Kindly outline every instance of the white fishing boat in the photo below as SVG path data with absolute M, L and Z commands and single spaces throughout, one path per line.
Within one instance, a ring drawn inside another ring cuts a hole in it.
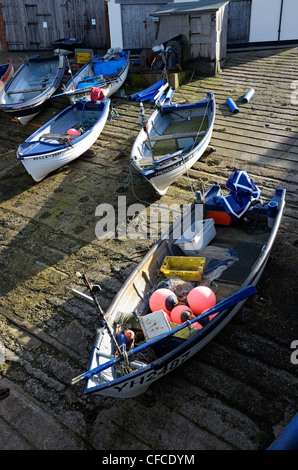
M 52 95 L 58 88 L 63 78 L 65 67 L 65 60 L 64 56 L 53 55 L 49 57 L 33 56 L 22 65 L 13 76 L 6 86 L 4 91 L 0 97 L 0 111 L 4 111 L 20 121 L 24 125 L 28 123 L 43 107 Z
M 65 87 L 65 92 L 58 95 L 67 95 L 71 103 L 89 96 L 92 87 L 100 87 L 103 91 L 106 97 L 109 97 L 118 91 L 126 80 L 129 68 L 129 59 L 130 55 L 129 51 L 122 51 L 108 59 L 101 58 L 97 55 L 90 61 L 85 64 L 68 82 Z
M 205 100 L 180 105 L 171 103 L 166 99 L 153 113 L 148 119 L 144 116 L 142 102 L 141 106 L 141 122 L 143 126 L 136 139 L 131 151 L 131 163 L 133 167 L 146 183 L 149 183 L 157 194 L 164 195 L 167 191 L 169 186 L 190 169 L 198 160 L 206 150 L 209 145 L 213 129 L 215 117 L 215 99 L 213 93 L 208 92 Z
M 256 292 L 255 287 L 264 270 L 280 226 L 285 203 L 285 189 L 276 189 L 270 200 L 263 202 L 258 191 L 248 189 L 247 194 L 239 196 L 243 204 L 234 195 L 220 196 L 220 187 L 216 185 L 211 187 L 201 199 L 193 203 L 151 249 L 128 278 L 105 313 L 101 309 L 96 293 L 99 289 L 91 285 L 86 276 L 79 274 L 88 289 L 87 294 L 73 288 L 74 293 L 94 303 L 101 319 L 97 332 L 88 370 L 73 379 L 72 385 L 84 380 L 86 394 L 94 393 L 119 398 L 129 398 L 144 393 L 151 384 L 183 364 L 200 350 L 224 328 L 244 304 L 247 298 Z M 234 186 L 243 189 L 242 182 L 246 176 L 242 171 L 240 175 L 235 175 Z M 153 296 L 165 289 L 171 292 L 159 299 L 160 304 L 153 304 Z M 177 306 L 182 307 L 181 315 L 177 317 Z M 220 206 L 218 197 L 223 202 Z
M 64 110 L 35 132 L 20 145 L 17 151 L 17 156 L 33 179 L 38 182 L 45 178 L 49 173 L 69 163 L 84 153 L 92 146 L 99 136 L 108 118 L 110 106 L 110 98 L 105 98 L 100 102 L 89 102 L 85 100 L 79 101 Z

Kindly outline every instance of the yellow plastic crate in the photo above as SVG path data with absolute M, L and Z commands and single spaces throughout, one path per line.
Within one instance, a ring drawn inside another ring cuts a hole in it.
M 164 260 L 162 265 L 159 271 L 167 278 L 174 276 L 177 276 L 186 280 L 193 281 L 201 281 L 203 272 L 204 271 L 206 258 L 202 257 L 171 256 L 167 256 Z
M 92 59 L 94 54 L 92 49 L 75 49 L 75 62 L 79 64 L 86 63 L 90 60 L 88 59 Z

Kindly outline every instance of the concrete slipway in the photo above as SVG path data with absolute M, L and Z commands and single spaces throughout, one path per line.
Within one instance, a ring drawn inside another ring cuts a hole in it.
M 214 91 L 217 104 L 216 126 L 211 143 L 217 151 L 205 156 L 189 171 L 190 183 L 186 176 L 180 178 L 162 199 L 154 199 L 136 180 L 133 193 L 129 178 L 129 155 L 133 140 L 139 130 L 138 118 L 139 104 L 124 97 L 112 99 L 116 112 L 113 120 L 108 122 L 96 144 L 81 158 L 37 184 L 32 180 L 16 157 L 17 146 L 37 128 L 32 125 L 23 127 L 4 114 L 0 115 L 1 130 L 0 139 L 0 265 L 1 273 L 0 326 L 2 358 L 0 384 L 0 449 L 103 450 L 191 451 L 200 450 L 265 450 L 297 412 L 297 366 L 293 362 L 293 342 L 298 340 L 297 319 L 297 195 L 298 105 L 297 86 L 298 48 L 271 51 L 250 51 L 229 54 L 223 72 L 212 78 L 194 77 L 175 92 L 175 101 L 203 99 L 207 91 Z M 117 207 L 118 196 L 127 196 L 127 205 L 138 202 L 135 195 L 142 200 L 166 204 L 187 203 L 192 197 L 190 182 L 195 189 L 203 189 L 215 182 L 223 184 L 234 169 L 245 169 L 265 196 L 276 187 L 287 187 L 287 203 L 282 227 L 263 276 L 258 285 L 258 292 L 217 338 L 183 368 L 177 369 L 152 386 L 146 395 L 124 401 L 103 397 L 83 396 L 83 383 L 71 388 L 69 381 L 87 368 L 97 322 L 95 308 L 72 295 L 71 287 L 82 288 L 75 276 L 77 270 L 85 272 L 92 282 L 101 284 L 100 303 L 105 310 L 124 280 L 154 240 L 121 240 L 99 241 L 95 235 L 96 218 L 95 209 L 99 204 L 108 202 Z M 66 98 L 52 100 L 49 107 L 33 120 L 33 124 L 42 124 L 68 104 Z M 257 91 L 249 104 L 242 105 L 241 98 L 251 86 Z M 232 114 L 225 102 L 229 96 L 239 105 L 240 114 Z M 16 66 L 25 60 L 25 54 L 10 54 Z M 0 62 L 4 63 L 8 55 L 0 54 Z M 131 91 L 127 84 L 124 89 L 127 96 Z

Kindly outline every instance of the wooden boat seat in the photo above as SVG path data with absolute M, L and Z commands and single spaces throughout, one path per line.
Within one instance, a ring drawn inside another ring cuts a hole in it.
M 184 138 L 195 137 L 200 136 L 206 134 L 206 131 L 201 131 L 203 132 L 190 132 L 182 133 L 170 134 L 166 134 L 155 136 L 151 136 L 151 140 L 155 142 L 167 140 L 178 139 Z
M 139 161 L 138 159 L 138 164 L 140 167 L 150 165 L 150 164 L 157 165 L 165 163 L 168 163 L 169 160 L 174 160 L 180 157 L 184 153 L 190 151 L 193 146 L 193 144 L 189 145 L 189 146 L 182 148 L 178 151 L 172 154 L 165 155 L 159 156 L 154 156 L 154 160 L 152 156 L 146 157 L 142 157 Z
M 7 95 L 16 94 L 26 93 L 38 91 L 42 91 L 46 89 L 47 88 L 45 85 L 44 87 L 28 89 L 12 91 L 8 91 L 7 94 Z

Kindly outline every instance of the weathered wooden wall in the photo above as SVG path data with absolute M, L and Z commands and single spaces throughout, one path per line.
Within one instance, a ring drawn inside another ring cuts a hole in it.
M 182 33 L 189 41 L 189 58 L 196 61 L 201 60 L 199 65 L 203 72 L 212 73 L 217 73 L 220 69 L 220 61 L 226 56 L 227 34 L 227 12 L 228 14 L 227 5 L 224 5 L 216 11 L 198 12 L 191 14 L 168 15 L 159 17 L 158 35 L 155 40 L 155 44 L 168 41 L 170 39 Z M 211 66 L 203 69 L 203 61 L 209 62 Z
M 250 24 L 251 8 L 252 0 L 234 0 L 229 2 L 228 9 L 228 25 L 227 40 L 228 44 L 233 44 L 248 43 L 249 41 Z
M 10 51 L 33 50 L 41 50 L 50 49 L 53 41 L 65 37 L 78 37 L 84 40 L 86 47 L 99 49 L 108 47 L 105 8 L 105 4 L 104 0 L 77 0 L 74 2 L 67 0 L 32 0 L 28 2 L 25 0 L 2 0 L 1 4 L 8 50 Z M 95 20 L 95 25 L 92 24 L 92 20 Z
M 151 48 L 154 43 L 154 24 L 152 16 L 149 15 L 155 12 L 161 5 L 161 3 L 150 4 L 128 5 L 121 5 L 122 22 L 123 40 L 123 47 L 131 49 L 146 48 Z

